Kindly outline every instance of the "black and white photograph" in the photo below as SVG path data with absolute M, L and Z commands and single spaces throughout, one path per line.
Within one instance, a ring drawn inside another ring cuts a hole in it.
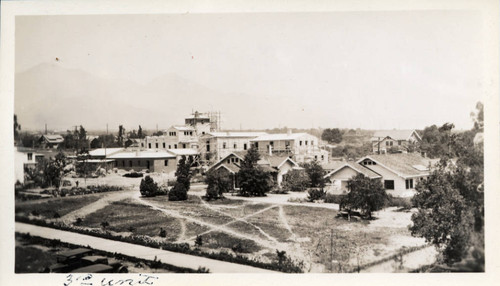
M 420 8 L 376 1 L 342 2 L 346 8 L 325 1 L 324 5 L 296 1 L 240 5 L 217 1 L 183 4 L 173 1 L 128 5 L 53 1 L 2 3 L 2 134 L 6 159 L 2 173 L 2 207 L 5 211 L 1 232 L 10 239 L 1 245 L 10 255 L 2 258 L 2 271 L 26 284 L 28 274 L 37 274 L 57 285 L 168 285 L 173 277 L 194 277 L 200 281 L 215 274 L 257 274 L 291 276 L 306 282 L 310 274 L 319 274 L 323 282 L 347 275 L 350 281 L 383 273 L 386 281 L 406 272 L 412 279 L 445 273 L 457 281 L 459 273 L 474 273 L 489 283 L 498 265 L 498 250 L 485 235 L 496 235 L 498 177 L 499 173 L 498 38 L 498 3 L 488 0 L 454 5 L 446 0 Z M 275 282 L 260 275 L 260 284 Z

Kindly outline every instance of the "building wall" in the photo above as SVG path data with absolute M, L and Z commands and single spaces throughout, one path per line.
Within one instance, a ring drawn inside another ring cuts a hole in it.
M 415 192 L 415 187 L 418 182 L 421 178 L 425 178 L 425 176 L 417 177 L 413 178 L 413 188 L 409 189 L 406 189 L 406 179 L 399 176 L 382 166 L 378 165 L 366 165 L 366 167 L 381 175 L 383 184 L 385 180 L 394 180 L 394 190 L 385 190 L 389 194 L 398 197 L 405 197 L 412 196 Z
M 36 162 L 37 164 L 36 158 L 44 155 L 38 153 L 32 152 L 20 152 L 16 150 L 15 149 L 14 161 L 15 181 L 19 181 L 20 183 L 24 183 L 24 170 L 25 166 L 34 167 L 36 167 Z
M 258 146 L 258 151 L 262 153 L 269 154 L 269 150 L 272 141 L 272 150 L 273 154 L 290 154 L 296 162 L 309 162 L 315 160 L 319 161 L 321 163 L 327 163 L 329 159 L 329 155 L 328 151 L 322 150 L 319 147 L 319 139 L 315 136 L 308 134 L 302 136 L 295 139 L 285 140 L 268 140 L 255 142 Z
M 344 167 L 339 171 L 329 177 L 328 178 L 329 183 L 328 183 L 326 187 L 325 186 L 326 191 L 331 192 L 337 194 L 341 194 L 345 192 L 347 192 L 347 181 L 358 174 L 356 171 L 349 167 Z
M 201 157 L 204 161 L 206 154 L 211 152 L 211 161 L 214 162 L 219 160 L 228 155 L 232 152 L 237 151 L 244 151 L 249 149 L 251 145 L 249 141 L 255 137 L 202 137 L 199 144 L 200 148 Z M 210 151 L 207 152 L 207 145 L 211 146 L 209 147 Z M 246 149 L 244 148 L 246 143 Z
M 115 163 L 114 167 L 119 169 L 128 170 L 140 171 L 148 169 L 147 162 L 150 164 L 149 169 L 150 172 L 161 172 L 166 173 L 175 172 L 177 165 L 177 160 L 174 158 L 149 159 L 145 158 L 129 158 L 123 159 L 115 159 Z M 168 166 L 165 166 L 165 160 L 169 161 L 168 162 Z
M 288 161 L 286 161 L 281 167 L 278 172 L 277 175 L 277 183 L 280 187 L 283 180 L 283 176 L 287 174 L 289 171 L 293 169 L 294 165 Z

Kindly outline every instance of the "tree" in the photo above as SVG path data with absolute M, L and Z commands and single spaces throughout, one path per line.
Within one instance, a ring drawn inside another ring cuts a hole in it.
M 125 146 L 124 145 L 124 140 L 125 130 L 123 126 L 124 125 L 119 125 L 118 140 L 117 138 L 118 144 L 121 147 Z
M 208 200 L 215 199 L 223 198 L 223 193 L 228 192 L 232 187 L 232 181 L 230 177 L 226 174 L 216 170 L 214 171 L 209 171 L 206 175 L 205 181 L 207 185 L 206 197 Z
M 412 235 L 422 237 L 436 246 L 442 255 L 443 262 L 451 266 L 455 263 L 467 259 L 472 264 L 475 271 L 484 271 L 484 150 L 482 144 L 475 145 L 473 141 L 474 136 L 482 130 L 483 120 L 481 112 L 481 105 L 478 104 L 478 111 L 474 120 L 475 124 L 472 130 L 451 136 L 450 145 L 451 155 L 456 156 L 456 160 L 452 161 L 447 157 L 442 158 L 428 179 L 416 185 L 417 194 L 413 197 L 412 201 L 419 211 L 412 216 L 413 226 L 410 228 Z
M 337 128 L 332 129 L 326 128 L 321 135 L 321 139 L 326 141 L 330 143 L 340 143 L 342 140 L 342 132 Z
M 348 193 L 341 201 L 341 206 L 349 210 L 354 209 L 360 209 L 370 220 L 372 217 L 372 212 L 380 210 L 385 206 L 389 198 L 380 180 L 376 179 L 370 179 L 362 174 L 358 174 L 352 177 L 347 183 Z
M 152 197 L 156 195 L 159 189 L 157 184 L 150 176 L 146 176 L 145 178 L 141 180 L 140 187 L 140 192 L 142 196 L 148 197 Z
M 443 255 L 443 262 L 450 265 L 461 260 L 466 255 L 469 243 L 470 233 L 473 229 L 474 223 L 474 218 L 473 213 L 467 202 L 450 180 L 453 176 L 446 169 L 445 163 L 443 163 L 425 182 L 417 184 L 416 188 L 417 194 L 413 197 L 412 202 L 418 209 L 418 212 L 412 215 L 413 226 L 410 227 L 412 235 L 422 237 L 439 248 Z
M 141 126 L 140 124 L 138 129 L 137 136 L 137 137 L 141 139 L 143 139 L 145 137 L 143 133 L 143 131 Z
M 248 151 L 243 160 L 240 170 L 238 174 L 240 185 L 240 194 L 244 196 L 265 196 L 265 194 L 271 190 L 272 184 L 268 173 L 258 167 L 257 163 L 260 159 L 260 155 L 254 145 Z
M 325 181 L 324 176 L 326 175 L 326 171 L 324 170 L 317 160 L 315 160 L 309 163 L 305 163 L 303 166 L 305 169 L 305 171 L 309 178 L 310 182 L 310 187 L 318 187 L 323 188 L 325 185 Z
M 21 130 L 21 126 L 18 122 L 16 113 L 15 115 L 14 113 L 14 127 L 13 125 L 14 131 L 14 138 L 16 142 L 17 142 L 19 138 L 19 134 Z
M 309 186 L 310 184 L 310 180 L 308 174 L 303 170 L 292 170 L 285 174 L 284 177 L 282 184 L 282 187 L 285 192 L 297 192 L 306 190 Z
M 168 195 L 169 196 L 169 200 L 173 201 L 182 200 L 187 200 L 187 193 L 190 188 L 191 171 L 190 169 L 193 163 L 193 160 L 191 156 L 187 160 L 186 156 L 182 156 L 178 164 L 177 169 L 175 173 L 176 179 L 176 183 Z
M 453 136 L 452 137 L 451 131 L 454 127 L 454 125 L 450 123 L 446 123 L 439 128 L 435 125 L 426 127 L 422 133 L 422 140 L 420 145 L 420 149 L 425 152 L 429 157 L 433 158 L 446 156 L 449 157 L 452 155 L 451 145 Z
M 484 128 L 484 110 L 483 112 L 484 106 L 482 102 L 477 102 L 476 107 L 476 112 L 472 112 L 471 115 L 471 116 L 473 119 L 474 123 L 474 127 L 473 129 L 479 132 L 483 132 Z
M 44 185 L 49 186 L 54 186 L 58 189 L 61 184 L 61 181 L 65 174 L 70 171 L 65 167 L 67 166 L 66 157 L 63 153 L 59 152 L 54 158 L 51 158 L 47 161 L 42 162 L 43 171 L 42 172 L 44 180 Z

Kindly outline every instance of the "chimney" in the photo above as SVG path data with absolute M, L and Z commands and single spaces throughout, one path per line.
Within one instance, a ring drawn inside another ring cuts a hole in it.
M 287 129 L 287 134 L 289 137 L 292 133 L 291 129 Z
M 272 156 L 272 145 L 268 145 L 269 156 Z

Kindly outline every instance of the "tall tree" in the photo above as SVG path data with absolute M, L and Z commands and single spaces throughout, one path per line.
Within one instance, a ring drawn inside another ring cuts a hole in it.
M 186 156 L 182 156 L 178 164 L 177 169 L 175 173 L 176 179 L 176 183 L 172 189 L 168 194 L 169 199 L 170 201 L 187 200 L 187 193 L 190 188 L 191 171 L 190 169 L 193 163 L 192 157 L 186 158 Z
M 326 174 L 326 172 L 316 159 L 312 161 L 313 162 L 303 164 L 303 166 L 309 178 L 311 188 L 312 187 L 318 187 L 323 188 L 325 185 L 325 181 L 324 177 Z
M 238 173 L 238 176 L 241 188 L 240 193 L 245 196 L 265 196 L 266 193 L 269 192 L 272 186 L 269 174 L 263 170 L 258 167 L 257 163 L 260 159 L 260 155 L 254 145 L 248 151 L 244 158 L 243 162 L 241 163 L 241 167 Z
M 141 125 L 139 125 L 138 132 L 137 131 L 137 136 L 139 139 L 143 139 L 144 138 L 143 131 Z
M 14 138 L 16 142 L 19 140 L 19 134 L 21 130 L 21 126 L 18 122 L 17 116 L 18 115 L 14 114 Z
M 119 146 L 122 147 L 124 146 L 124 140 L 125 130 L 123 126 L 124 125 L 119 125 L 119 129 L 117 141 Z
M 456 159 L 443 158 L 427 180 L 416 185 L 417 194 L 413 197 L 413 202 L 418 208 L 418 212 L 412 215 L 413 226 L 410 228 L 412 235 L 422 237 L 436 246 L 441 253 L 444 263 L 451 265 L 466 258 L 472 260 L 474 267 L 470 271 L 484 271 L 484 150 L 482 144 L 474 144 L 473 139 L 476 133 L 481 129 L 477 127 L 483 125 L 483 119 L 480 111 L 474 119 L 475 123 L 472 130 L 453 136 L 451 142 L 451 148 Z

